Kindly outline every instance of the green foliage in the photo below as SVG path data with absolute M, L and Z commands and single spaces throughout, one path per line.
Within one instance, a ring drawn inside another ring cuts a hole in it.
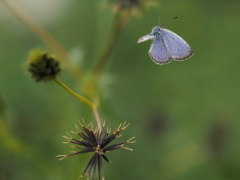
M 238 77 L 240 62 L 239 10 L 240 6 L 239 1 L 199 1 L 195 0 L 175 1 L 159 1 L 159 6 L 150 7 L 146 10 L 139 12 L 138 17 L 128 15 L 128 21 L 122 23 L 117 35 L 116 42 L 108 55 L 106 64 L 98 69 L 101 75 L 92 75 L 106 47 L 113 28 L 116 24 L 118 16 L 112 12 L 112 6 L 105 6 L 98 1 L 89 0 L 87 1 L 68 1 L 64 5 L 57 2 L 50 10 L 45 2 L 40 1 L 35 5 L 20 4 L 27 12 L 31 12 L 32 16 L 69 52 L 78 49 L 82 54 L 78 56 L 72 56 L 74 66 L 69 66 L 69 61 L 62 60 L 66 68 L 61 74 L 61 79 L 68 87 L 92 100 L 98 98 L 100 115 L 110 127 L 116 127 L 125 120 L 131 124 L 120 139 L 121 142 L 135 135 L 138 142 L 130 145 L 134 152 L 120 150 L 116 153 L 109 154 L 109 159 L 115 162 L 110 164 L 104 163 L 105 173 L 105 179 L 124 180 L 138 179 L 165 180 L 240 179 L 239 169 L 240 165 L 240 145 L 238 141 L 240 137 L 240 110 L 240 88 Z M 27 76 L 22 65 L 26 58 L 29 51 L 36 47 L 48 47 L 25 26 L 8 12 L 1 2 L 0 7 L 0 38 L 0 96 L 3 101 L 0 116 L 0 179 L 49 179 L 53 180 L 77 179 L 92 155 L 69 157 L 60 162 L 55 156 L 61 154 L 67 154 L 72 148 L 62 144 L 63 139 L 60 135 L 75 129 L 74 125 L 82 118 L 88 123 L 95 122 L 93 113 L 90 108 L 67 93 L 55 83 L 40 84 L 33 81 Z M 161 22 L 177 16 L 177 20 L 167 23 L 165 27 L 175 32 L 185 39 L 192 47 L 195 54 L 191 59 L 181 62 L 174 61 L 169 64 L 161 66 L 156 65 L 148 56 L 149 42 L 137 44 L 137 39 L 151 31 L 152 27 L 158 25 L 157 11 L 160 15 Z

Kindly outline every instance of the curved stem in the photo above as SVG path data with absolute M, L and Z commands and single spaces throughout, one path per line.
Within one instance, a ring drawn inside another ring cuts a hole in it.
M 118 17 L 116 18 L 118 18 L 115 24 L 114 24 L 109 37 L 107 44 L 106 43 L 105 49 L 99 59 L 93 71 L 93 74 L 100 75 L 103 71 L 108 61 L 113 49 L 114 49 L 116 43 L 119 36 L 121 29 L 122 31 L 123 26 L 127 20 L 127 18 L 122 16 Z
M 124 25 L 127 21 L 128 20 L 128 16 L 122 16 L 121 14 L 117 14 L 115 18 L 116 19 L 114 22 L 112 29 L 105 47 L 103 52 L 99 58 L 95 66 L 92 71 L 92 72 L 88 81 L 83 87 L 84 90 L 89 84 L 95 88 L 97 88 L 98 84 L 99 81 L 101 77 L 110 58 L 110 56 L 115 46 L 120 33 Z
M 63 60 L 66 60 L 69 71 L 74 77 L 79 77 L 79 73 L 80 75 L 81 73 L 80 69 L 71 64 L 71 60 L 68 54 L 58 41 L 53 38 L 44 28 L 33 19 L 31 15 L 30 15 L 23 9 L 13 1 L 9 0 L 0 0 L 10 12 L 24 24 L 37 36 L 54 51 L 59 55 L 61 56 Z
M 72 95 L 80 100 L 89 106 L 92 110 L 95 117 L 97 123 L 98 129 L 102 130 L 102 126 L 99 114 L 97 110 L 97 106 L 90 101 L 84 97 L 74 92 L 63 83 L 60 80 L 56 79 L 55 78 L 55 82 L 56 82 L 66 90 Z

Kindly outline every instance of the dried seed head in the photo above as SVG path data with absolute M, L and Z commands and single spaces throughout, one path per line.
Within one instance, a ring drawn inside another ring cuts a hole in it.
M 108 2 L 113 4 L 113 12 L 118 13 L 122 13 L 126 15 L 127 14 L 131 16 L 132 15 L 139 15 L 140 12 L 145 8 L 152 7 L 157 5 L 156 0 L 108 0 L 104 3 Z
M 105 156 L 107 154 L 105 153 L 115 150 L 120 149 L 120 148 L 132 151 L 133 150 L 123 145 L 132 143 L 136 142 L 131 140 L 135 137 L 133 137 L 126 141 L 120 142 L 113 144 L 112 143 L 116 138 L 120 137 L 119 133 L 121 133 L 128 125 L 130 125 L 125 122 L 121 124 L 120 125 L 116 131 L 111 132 L 110 128 L 108 127 L 106 131 L 104 130 L 104 126 L 102 130 L 98 129 L 93 130 L 93 126 L 91 122 L 88 126 L 85 124 L 83 120 L 81 120 L 83 121 L 78 123 L 81 125 L 75 125 L 77 130 L 77 133 L 70 131 L 74 134 L 77 134 L 80 138 L 81 139 L 76 139 L 71 136 L 71 135 L 67 133 L 67 136 L 62 136 L 69 141 L 64 143 L 70 143 L 75 145 L 77 146 L 71 146 L 80 150 L 72 152 L 71 154 L 65 155 L 60 155 L 55 157 L 61 157 L 60 161 L 61 160 L 67 157 L 76 155 L 81 154 L 88 153 L 92 152 L 93 154 L 92 158 L 91 158 L 80 177 L 83 177 L 85 173 L 86 175 L 87 173 L 88 178 L 94 178 L 96 174 L 96 171 L 98 171 L 98 179 L 104 179 L 103 164 L 102 159 L 103 159 L 108 162 L 112 162 Z M 83 129 L 82 131 L 79 129 Z M 105 121 L 104 124 L 105 126 Z

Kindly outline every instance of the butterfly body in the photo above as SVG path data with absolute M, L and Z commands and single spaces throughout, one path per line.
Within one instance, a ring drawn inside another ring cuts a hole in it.
M 137 42 L 140 43 L 149 40 L 153 40 L 149 52 L 148 52 L 152 60 L 156 63 L 160 65 L 166 64 L 170 62 L 172 60 L 176 60 L 181 61 L 189 58 L 193 55 L 193 51 L 186 41 L 184 40 L 179 36 L 175 33 L 167 29 L 163 28 L 162 24 L 153 28 L 150 34 L 144 36 L 140 38 Z

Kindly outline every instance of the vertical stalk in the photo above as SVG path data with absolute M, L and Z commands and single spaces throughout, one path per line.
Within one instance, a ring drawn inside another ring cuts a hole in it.
M 97 75 L 101 75 L 104 70 L 105 66 L 106 66 L 108 61 L 109 61 L 111 53 L 115 46 L 121 30 L 128 19 L 128 17 L 119 15 L 117 15 L 117 19 L 112 29 L 108 40 L 104 50 L 97 63 L 93 71 L 93 74 Z
M 120 13 L 118 13 L 115 18 L 117 20 L 115 20 L 112 28 L 107 42 L 103 52 L 99 58 L 97 62 L 87 83 L 87 84 L 84 85 L 84 90 L 90 83 L 90 86 L 94 85 L 94 88 L 97 88 L 98 83 L 100 79 L 104 72 L 106 66 L 110 58 L 110 56 L 116 44 L 118 38 L 123 27 L 127 21 L 128 21 L 129 17 L 128 15 L 123 15 Z

